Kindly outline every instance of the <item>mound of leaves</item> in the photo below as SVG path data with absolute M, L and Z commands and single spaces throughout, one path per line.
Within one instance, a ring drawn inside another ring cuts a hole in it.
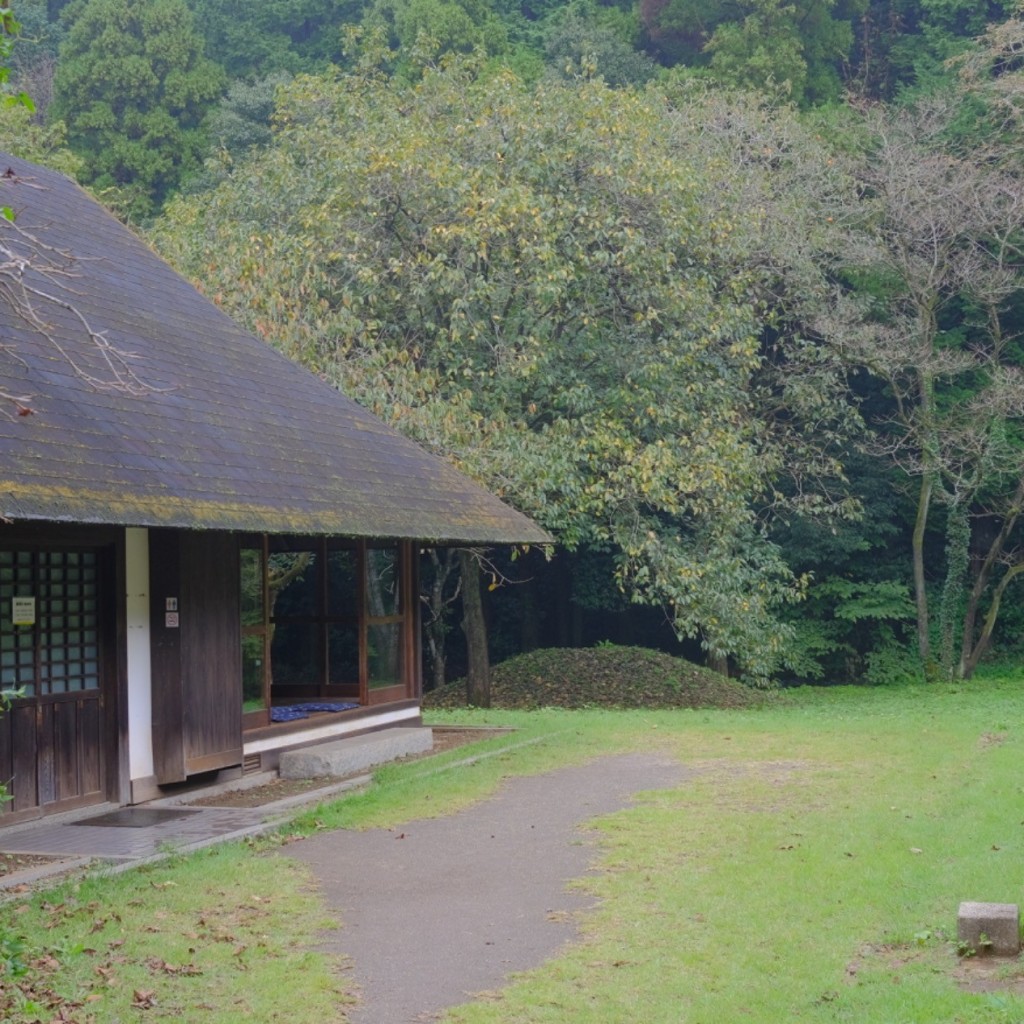
M 634 647 L 604 646 L 587 649 L 559 648 L 542 649 L 520 655 L 494 666 L 491 671 L 492 707 L 510 709 L 609 707 L 626 708 L 743 708 L 763 703 L 765 695 L 723 675 L 656 650 Z M 423 702 L 425 708 L 458 708 L 466 705 L 466 681 L 459 680 L 425 694 Z

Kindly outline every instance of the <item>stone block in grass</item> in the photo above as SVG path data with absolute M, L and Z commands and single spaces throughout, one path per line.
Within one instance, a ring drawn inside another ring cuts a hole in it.
M 962 947 L 980 955 L 1015 956 L 1021 952 L 1019 910 L 1016 904 L 991 903 L 965 901 L 960 904 L 958 914 L 958 939 Z

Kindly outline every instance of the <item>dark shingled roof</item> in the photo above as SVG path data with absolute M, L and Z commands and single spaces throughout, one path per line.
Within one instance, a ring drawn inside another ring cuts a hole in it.
M 16 212 L 15 225 L 0 217 L 0 238 L 27 256 L 29 234 L 49 248 L 48 260 L 63 272 L 25 278 L 52 298 L 34 301 L 44 331 L 30 325 L 0 276 L 0 391 L 28 398 L 33 415 L 20 415 L 11 401 L 0 403 L 0 515 L 15 519 L 483 543 L 541 543 L 551 540 L 536 524 L 309 373 L 240 328 L 76 185 L 62 176 L 0 153 L 0 205 Z M 109 381 L 110 369 L 74 311 L 106 342 L 132 357 L 133 373 L 151 389 L 138 396 L 88 383 L 87 375 Z

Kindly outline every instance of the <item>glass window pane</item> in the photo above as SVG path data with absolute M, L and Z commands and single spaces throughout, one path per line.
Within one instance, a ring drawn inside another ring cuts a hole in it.
M 271 645 L 271 681 L 273 686 L 316 685 L 320 684 L 320 661 L 318 649 L 319 625 L 315 623 L 302 624 L 279 624 L 273 627 Z
M 242 549 L 240 553 L 241 619 L 242 626 L 253 626 L 262 624 L 264 619 L 263 608 L 263 552 L 258 549 Z
M 311 551 L 279 552 L 270 555 L 268 569 L 269 610 L 272 618 L 291 618 L 313 616 L 318 612 L 318 596 L 316 554 Z
M 367 563 L 367 614 L 373 617 L 382 617 L 400 614 L 401 610 L 399 580 L 398 548 L 369 548 L 366 553 Z
M 354 550 L 331 550 L 327 555 L 328 573 L 328 614 L 332 617 L 345 617 L 354 620 L 358 617 L 358 609 L 359 593 L 357 571 L 357 556 Z
M 264 708 L 266 704 L 264 689 L 264 636 L 261 634 L 242 636 L 242 645 L 243 711 L 252 711 Z
M 371 624 L 367 627 L 369 688 L 377 688 L 396 685 L 403 683 L 403 665 L 400 622 L 386 624 Z
M 358 630 L 355 625 L 330 625 L 328 634 L 329 682 L 336 685 L 345 684 L 359 684 L 359 661 Z

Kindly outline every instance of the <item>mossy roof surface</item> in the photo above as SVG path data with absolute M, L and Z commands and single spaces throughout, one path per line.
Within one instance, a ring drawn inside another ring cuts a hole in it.
M 0 411 L 0 514 L 10 519 L 412 539 L 453 543 L 542 543 L 551 539 L 540 527 L 446 463 L 407 439 L 336 390 L 240 328 L 79 187 L 65 177 L 0 153 L 0 206 L 14 210 L 14 225 L 0 217 L 0 235 L 16 253 L 40 262 L 39 244 L 52 271 L 46 276 L 27 270 L 25 281 L 50 297 L 0 295 L 0 390 L 24 397 L 33 414 L 22 416 L 9 400 Z M 134 376 L 146 386 L 141 395 L 101 385 L 112 376 L 97 339 L 128 355 Z M 31 300 L 39 323 L 33 326 L 21 313 L 24 300 Z

